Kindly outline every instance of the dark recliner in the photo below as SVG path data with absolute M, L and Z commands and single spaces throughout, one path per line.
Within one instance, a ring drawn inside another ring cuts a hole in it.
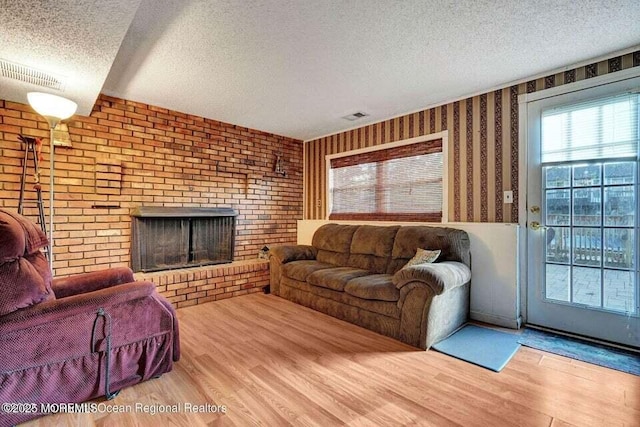
M 130 269 L 124 267 L 54 279 L 41 249 L 48 244 L 46 236 L 34 223 L 15 213 L 0 209 L 0 403 L 79 403 L 101 396 L 113 397 L 120 389 L 169 372 L 180 356 L 178 322 L 173 308 L 168 301 L 158 294 L 153 283 L 142 281 L 136 282 Z M 0 426 L 11 426 L 42 414 L 11 414 L 0 411 Z

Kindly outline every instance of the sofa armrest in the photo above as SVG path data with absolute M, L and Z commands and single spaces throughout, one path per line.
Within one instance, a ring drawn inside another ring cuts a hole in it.
M 168 341 L 168 345 L 160 351 L 171 351 L 175 361 L 179 357 L 178 326 L 174 311 L 165 302 L 155 290 L 155 285 L 150 282 L 134 282 L 117 286 L 49 301 L 14 312 L 0 318 L 0 373 L 49 364 L 53 361 L 69 360 L 85 356 L 94 350 L 93 343 L 102 351 L 104 347 L 106 334 L 110 332 L 112 349 L 163 335 Z M 111 319 L 111 330 L 106 329 L 106 321 L 100 321 L 97 331 L 95 327 L 101 308 Z M 124 352 L 134 351 L 132 347 Z
M 56 298 L 64 298 L 70 296 L 94 291 L 126 283 L 134 282 L 133 272 L 127 267 L 114 268 L 60 278 L 54 279 L 52 285 Z
M 317 249 L 312 246 L 306 245 L 289 245 L 287 246 L 279 246 L 271 248 L 269 252 L 270 272 L 270 289 L 273 294 L 279 295 L 280 283 L 282 279 L 282 270 L 283 264 L 294 261 L 303 260 L 315 260 L 317 253 Z
M 150 282 L 134 282 L 121 285 L 116 288 L 107 288 L 92 292 L 75 295 L 65 298 L 50 300 L 24 309 L 18 310 L 1 318 L 0 327 L 0 334 L 5 334 L 14 330 L 23 329 L 65 318 L 69 318 L 80 313 L 94 313 L 100 308 L 111 306 L 142 298 L 149 297 L 155 294 L 155 285 Z
M 429 286 L 435 295 L 439 295 L 447 291 L 463 285 L 469 282 L 471 278 L 471 272 L 468 266 L 462 263 L 453 261 L 446 261 L 446 262 L 415 265 L 410 267 L 399 270 L 393 277 L 393 282 L 397 289 L 400 289 L 409 283 L 414 282 L 422 282 Z
M 289 246 L 280 246 L 272 248 L 269 250 L 270 257 L 274 257 L 278 261 L 283 264 L 293 261 L 302 260 L 314 260 L 317 254 L 317 250 L 315 247 L 307 245 L 291 245 Z

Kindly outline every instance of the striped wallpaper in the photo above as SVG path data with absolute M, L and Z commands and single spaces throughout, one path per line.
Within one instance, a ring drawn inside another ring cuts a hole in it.
M 466 222 L 518 222 L 518 158 L 519 143 L 518 94 L 529 93 L 633 67 L 640 66 L 640 51 L 631 53 L 469 98 L 359 128 L 310 141 L 305 143 L 305 219 L 325 219 L 327 209 L 325 155 L 406 139 L 444 130 L 449 130 L 448 162 L 449 178 L 448 188 L 449 221 Z M 503 204 L 503 190 L 513 190 L 514 204 Z

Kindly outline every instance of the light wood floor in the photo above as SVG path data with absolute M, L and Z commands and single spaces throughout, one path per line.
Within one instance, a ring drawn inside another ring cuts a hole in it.
M 640 426 L 640 377 L 634 376 L 522 347 L 502 372 L 498 374 L 433 351 L 422 351 L 271 295 L 254 294 L 177 310 L 181 328 L 182 358 L 170 374 L 124 390 L 110 404 L 117 405 L 194 403 L 226 406 L 227 413 L 152 415 L 138 413 L 126 414 L 73 414 L 48 416 L 27 424 L 33 426 L 70 425 L 91 426 L 201 426 L 304 425 L 327 426 L 423 425 L 502 426 Z

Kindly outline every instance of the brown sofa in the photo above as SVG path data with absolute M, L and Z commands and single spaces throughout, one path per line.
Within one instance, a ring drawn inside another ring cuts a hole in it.
M 327 224 L 319 228 L 314 235 L 311 246 L 303 245 L 273 247 L 270 252 L 271 291 L 276 295 L 399 340 L 416 347 L 427 349 L 456 330 L 467 320 L 469 308 L 470 266 L 469 238 L 466 232 L 450 228 L 419 226 L 384 226 Z M 415 254 L 417 248 L 443 251 L 435 263 L 402 268 Z

